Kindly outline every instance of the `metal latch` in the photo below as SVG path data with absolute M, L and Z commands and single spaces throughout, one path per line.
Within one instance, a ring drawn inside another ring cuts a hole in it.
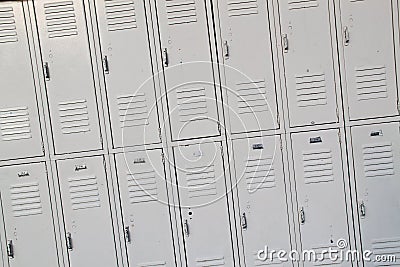
M 229 59 L 229 48 L 228 41 L 224 41 L 223 46 L 223 54 L 225 59 Z
M 73 247 L 72 236 L 70 232 L 68 232 L 66 236 L 67 249 L 69 250 L 73 250 Z
M 246 230 L 248 226 L 247 221 L 246 213 L 243 213 L 241 217 L 241 223 L 242 229 Z
M 287 34 L 283 34 L 282 41 L 283 49 L 284 53 L 288 53 L 289 51 L 289 42 Z
M 14 258 L 14 248 L 12 240 L 8 240 L 7 243 L 7 254 L 9 258 Z
M 129 226 L 126 226 L 124 229 L 124 233 L 126 242 L 131 243 L 131 235 Z
M 103 61 L 103 65 L 105 74 L 109 74 L 109 64 L 108 57 L 106 56 L 104 56 Z
M 349 31 L 347 26 L 343 28 L 345 29 L 343 31 L 344 37 L 344 42 L 345 46 L 348 46 L 350 42 L 350 36 Z
M 299 215 L 300 219 L 300 223 L 303 224 L 304 224 L 306 220 L 305 215 L 304 207 L 303 206 L 300 210 Z
M 163 61 L 164 67 L 168 67 L 169 63 L 168 52 L 167 48 L 164 48 L 162 52 L 163 56 Z
M 44 76 L 46 81 L 50 81 L 50 73 L 49 64 L 50 63 L 46 62 L 44 64 L 43 70 L 44 68 Z
M 184 226 L 184 229 L 183 229 L 186 236 L 189 237 L 190 233 L 188 220 L 186 219 L 183 226 Z
M 363 200 L 360 204 L 360 214 L 361 218 L 365 218 L 366 214 L 366 208 L 364 203 Z

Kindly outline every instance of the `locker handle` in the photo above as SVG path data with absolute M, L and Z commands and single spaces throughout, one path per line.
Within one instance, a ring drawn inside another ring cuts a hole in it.
M 229 59 L 229 48 L 228 41 L 224 41 L 223 48 L 223 54 L 225 59 Z
M 8 240 L 7 243 L 7 254 L 9 258 L 14 258 L 14 248 L 12 240 Z
M 103 61 L 104 70 L 105 74 L 109 74 L 109 65 L 108 56 L 104 56 Z
M 361 202 L 360 205 L 360 212 L 361 218 L 365 218 L 366 214 L 366 208 L 364 202 Z
M 289 51 L 289 42 L 287 34 L 284 34 L 282 38 L 283 46 L 284 53 L 288 53 Z
M 77 171 L 86 170 L 87 168 L 88 167 L 84 164 L 80 165 L 76 165 L 75 167 L 75 171 Z
M 380 131 L 372 131 L 370 134 L 371 137 L 380 136 L 384 135 L 383 134 L 382 130 L 378 130 Z
M 167 48 L 164 48 L 163 51 L 163 61 L 164 67 L 168 67 L 169 63 L 168 52 Z
M 300 223 L 303 224 L 304 224 L 306 220 L 305 215 L 304 207 L 303 206 L 300 210 Z
M 247 221 L 246 213 L 243 213 L 241 219 L 241 223 L 242 229 L 246 230 L 248 226 Z
M 184 232 L 187 237 L 189 237 L 190 233 L 188 220 L 185 220 L 184 225 Z
M 345 46 L 348 46 L 350 42 L 350 36 L 349 31 L 347 26 L 345 27 L 344 28 L 344 42 Z
M 68 232 L 66 237 L 67 249 L 69 250 L 73 250 L 73 247 L 72 236 L 70 232 Z
M 30 175 L 28 171 L 20 171 L 22 172 L 18 172 L 17 176 L 21 178 L 21 177 L 25 177 Z
M 49 64 L 50 63 L 46 62 L 44 64 L 44 73 L 45 79 L 46 81 L 50 81 L 50 73 Z
M 124 229 L 125 238 L 128 243 L 131 243 L 131 235 L 129 226 L 126 226 Z

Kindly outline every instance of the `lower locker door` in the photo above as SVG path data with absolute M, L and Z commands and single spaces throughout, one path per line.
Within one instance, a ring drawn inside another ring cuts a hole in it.
M 1 246 L 6 250 L 6 254 L 10 267 L 24 267 L 29 266 L 52 267 L 59 266 L 58 263 L 56 245 L 50 199 L 48 182 L 46 168 L 44 163 L 34 163 L 0 168 L 0 177 L 1 203 L 3 212 L 6 234 L 5 244 Z
M 116 159 L 119 187 L 122 203 L 125 239 L 128 252 L 128 258 L 130 266 L 151 267 L 155 266 L 159 267 L 164 266 L 172 267 L 176 265 L 174 257 L 173 242 L 171 228 L 169 208 L 164 171 L 161 154 L 162 150 L 157 149 L 144 152 L 136 152 L 124 154 L 117 154 Z
M 331 261 L 328 255 L 322 252 L 331 249 L 338 250 L 343 243 L 342 239 L 349 241 L 345 199 L 344 178 L 342 166 L 341 146 L 339 137 L 340 131 L 338 129 L 292 134 L 292 143 L 297 193 L 298 215 L 303 250 L 314 250 L 317 258 L 316 262 L 305 261 L 305 266 L 312 266 L 316 264 L 323 264 L 345 266 L 351 266 L 351 264 L 346 262 L 336 261 Z
M 214 143 L 204 143 L 193 145 L 176 147 L 174 150 L 177 165 L 176 166 L 180 200 L 183 232 L 185 241 L 187 263 L 189 266 L 234 266 L 232 252 L 232 247 L 226 195 L 225 177 L 222 160 L 221 151 L 221 142 Z
M 57 162 L 58 175 L 61 191 L 66 232 L 66 239 L 70 262 L 70 267 L 99 266 L 112 267 L 117 265 L 115 246 L 111 218 L 109 197 L 108 193 L 106 176 L 102 156 L 97 157 L 63 160 Z
M 369 250 L 373 252 L 374 256 L 389 255 L 394 255 L 397 259 L 397 264 L 393 263 L 387 263 L 387 266 L 400 266 L 400 193 L 400 125 L 398 122 L 384 124 L 353 127 L 351 131 L 352 136 L 355 170 L 355 174 L 357 189 L 358 213 L 360 220 L 361 228 L 362 246 L 364 250 Z M 365 266 L 376 266 L 371 262 L 365 262 Z
M 280 148 L 280 136 L 272 137 L 268 137 L 236 140 L 233 142 L 235 154 L 236 181 L 238 185 L 242 235 L 243 235 L 246 266 L 258 266 L 274 264 L 279 264 L 279 266 L 293 266 L 291 262 L 284 262 L 279 260 L 273 253 L 259 254 L 258 252 L 267 246 L 269 252 L 283 250 L 289 252 L 291 248 L 290 243 L 288 216 L 282 156 L 282 151 Z

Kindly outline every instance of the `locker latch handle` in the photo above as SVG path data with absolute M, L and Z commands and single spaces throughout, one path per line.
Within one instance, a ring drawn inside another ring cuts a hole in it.
M 45 79 L 46 81 L 50 81 L 50 73 L 49 64 L 50 63 L 46 62 L 44 64 L 44 73 Z
M 366 214 L 366 208 L 364 202 L 361 202 L 360 205 L 360 214 L 361 218 L 365 218 Z
M 84 164 L 80 165 L 76 165 L 75 167 L 75 171 L 77 171 L 86 170 L 87 168 L 88 167 Z
M 164 48 L 163 51 L 163 61 L 164 67 L 168 67 L 169 63 L 168 52 L 167 48 Z
M 25 177 L 30 175 L 28 171 L 20 171 L 22 172 L 18 172 L 17 176 L 18 174 L 18 177 L 22 178 L 20 177 Z
M 283 34 L 282 41 L 283 49 L 284 53 L 288 53 L 289 51 L 289 42 L 287 34 Z
M 188 220 L 186 219 L 184 223 L 184 232 L 187 237 L 189 237 L 190 233 Z
M 7 254 L 9 258 L 14 258 L 14 248 L 12 240 L 8 240 L 7 243 Z
M 73 247 L 72 236 L 70 232 L 68 232 L 66 236 L 67 249 L 69 250 L 73 250 Z
M 305 215 L 304 207 L 303 206 L 300 210 L 300 223 L 303 224 L 304 224 L 306 220 Z
M 109 65 L 108 56 L 104 56 L 103 61 L 104 70 L 105 74 L 109 74 L 110 68 L 109 70 Z
M 124 231 L 126 242 L 131 243 L 131 235 L 129 226 L 126 226 L 124 229 Z
M 346 27 L 348 26 L 344 27 L 344 32 L 343 30 L 344 34 L 344 42 L 345 46 L 348 46 L 350 42 L 350 36 L 348 27 Z
M 248 226 L 247 221 L 246 213 L 243 213 L 241 217 L 241 223 L 242 229 L 246 230 Z
M 223 54 L 225 59 L 229 59 L 229 46 L 228 41 L 224 41 L 223 46 Z

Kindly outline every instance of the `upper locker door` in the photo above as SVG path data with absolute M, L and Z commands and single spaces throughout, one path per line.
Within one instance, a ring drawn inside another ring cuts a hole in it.
M 87 28 L 83 4 L 83 0 L 69 0 L 65 1 L 49 0 L 35 1 L 35 6 L 43 58 L 47 92 L 50 111 L 55 148 L 57 154 L 100 149 L 101 145 L 98 112 L 95 93 L 94 76 L 92 68 Z
M 273 129 L 278 128 L 276 88 L 273 65 L 270 24 L 266 0 L 251 0 L 247 1 L 235 0 L 219 0 L 219 12 L 222 36 L 221 40 L 225 69 L 225 82 L 228 101 L 228 106 L 230 109 L 231 132 L 236 133 Z
M 211 60 L 211 44 L 209 36 L 212 26 L 208 24 L 209 12 L 210 5 L 207 0 L 161 0 L 156 2 L 158 13 L 162 51 L 163 66 L 166 83 L 166 90 L 172 134 L 172 140 L 178 140 L 219 135 L 218 126 L 218 117 L 216 97 L 216 88 L 213 73 L 213 66 Z
M 355 169 L 355 175 L 357 187 L 358 212 L 361 229 L 362 246 L 364 250 L 369 250 L 373 252 L 375 256 L 382 255 L 396 255 L 398 259 L 400 255 L 400 197 L 399 193 L 400 187 L 400 124 L 399 122 L 384 124 L 352 127 L 351 133 L 352 137 Z
M 269 137 L 246 139 L 241 139 L 233 141 L 235 156 L 236 181 L 238 186 L 242 234 L 243 235 L 246 266 L 255 266 L 271 264 L 279 264 L 279 266 L 293 266 L 292 263 L 280 261 L 276 258 L 272 259 L 268 258 L 265 262 L 258 259 L 258 251 L 268 245 L 269 250 L 278 250 L 291 251 L 288 218 L 288 209 L 286 201 L 285 181 L 282 158 L 281 141 L 280 136 L 273 136 Z
M 0 83 L 0 87 L 3 91 L 0 100 L 0 149 L 2 152 L 0 156 L 0 160 L 4 160 L 17 158 L 38 156 L 43 155 L 41 134 L 38 113 L 31 61 L 30 49 L 28 43 L 25 18 L 21 1 L 0 1 L 0 61 L 1 59 L 0 70 L 1 76 Z
M 14 267 L 36 266 L 51 267 L 58 266 L 57 247 L 55 239 L 53 220 L 49 192 L 49 186 L 46 168 L 44 163 L 34 163 L 0 168 L 0 183 L 1 201 L 7 238 L 6 243 L 1 246 L 7 250 L 9 266 Z
M 398 115 L 399 111 L 397 107 L 398 102 L 396 73 L 394 32 L 393 25 L 397 23 L 394 17 L 392 8 L 394 4 L 392 0 L 340 0 L 343 29 L 343 38 L 345 59 L 345 68 L 350 119 L 363 119 L 368 118 Z
M 96 157 L 87 158 L 63 160 L 57 162 L 58 176 L 60 184 L 66 234 L 67 248 L 69 253 L 70 267 L 91 266 L 105 266 L 109 267 L 118 266 L 117 263 L 115 246 L 110 208 L 110 202 L 106 175 L 102 156 L 94 156 Z
M 282 42 L 284 58 L 287 94 L 289 106 L 290 126 L 299 126 L 326 123 L 338 122 L 337 109 L 335 73 L 333 54 L 334 52 L 331 36 L 333 34 L 332 27 L 334 23 L 333 13 L 333 1 L 329 0 L 307 0 L 303 1 L 291 0 L 279 0 L 282 32 Z
M 230 224 L 227 205 L 227 192 L 224 169 L 222 161 L 221 150 L 221 143 L 217 142 L 215 143 L 204 143 L 185 146 L 175 147 L 174 150 L 180 201 L 183 231 L 185 241 L 187 262 L 188 266 L 234 266 L 230 230 Z
M 124 154 L 118 154 L 116 158 L 119 188 L 122 204 L 125 237 L 128 253 L 130 266 L 175 266 L 172 234 L 171 230 L 170 213 L 164 170 L 161 154 L 162 150 L 156 149 L 139 152 L 135 152 Z
M 103 67 L 105 74 L 108 99 L 108 105 L 110 112 L 114 147 L 155 143 L 160 142 L 158 128 L 157 102 L 155 92 L 149 44 L 149 39 L 146 18 L 145 0 L 97 0 L 96 5 L 100 31 L 101 46 L 103 57 Z
M 298 215 L 301 236 L 302 248 L 304 250 L 314 249 L 319 259 L 322 255 L 322 251 L 331 248 L 336 250 L 339 248 L 336 243 L 342 239 L 349 241 L 346 206 L 345 201 L 344 176 L 342 166 L 341 146 L 339 137 L 340 131 L 335 129 L 333 130 L 326 130 L 292 134 L 292 144 L 296 186 L 297 195 Z M 348 264 L 337 261 L 330 261 L 329 257 L 325 257 L 321 264 L 343 264 L 339 266 L 351 266 L 350 261 Z M 313 264 L 309 262 L 305 264 L 308 266 Z

